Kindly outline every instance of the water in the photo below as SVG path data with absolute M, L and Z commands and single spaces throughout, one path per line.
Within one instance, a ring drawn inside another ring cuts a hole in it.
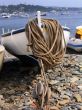
M 46 19 L 47 18 L 51 18 L 55 19 L 59 21 L 61 25 L 65 26 L 65 25 L 70 28 L 71 32 L 71 36 L 74 36 L 75 32 L 76 25 L 77 26 L 82 25 L 81 22 L 82 24 L 82 13 L 77 13 L 71 12 L 73 13 L 63 15 L 59 14 L 51 13 L 47 13 Z M 0 18 L 0 36 L 2 33 L 2 28 L 4 28 L 4 31 L 7 32 L 10 30 L 14 29 L 18 29 L 24 27 L 25 27 L 26 24 L 28 20 L 28 18 L 15 17 L 11 17 L 9 18 Z M 31 14 L 31 19 L 33 17 Z

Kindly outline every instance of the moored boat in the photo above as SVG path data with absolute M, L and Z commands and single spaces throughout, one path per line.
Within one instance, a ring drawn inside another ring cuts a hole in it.
M 70 37 L 70 28 L 66 26 L 63 26 L 63 29 L 65 41 L 66 45 L 68 44 Z
M 12 54 L 16 56 L 19 55 L 32 55 L 32 53 L 29 49 L 27 50 L 28 41 L 26 36 L 25 29 L 26 28 L 22 28 L 20 29 L 11 31 L 11 32 L 3 34 L 1 40 L 2 43 L 8 51 Z M 65 27 L 63 27 L 64 32 L 63 30 L 64 33 L 65 43 L 67 44 L 69 40 L 70 35 L 70 31 L 69 28 Z
M 76 28 L 76 32 L 75 37 L 71 38 L 70 39 L 67 45 L 67 47 L 74 50 L 78 52 L 82 52 L 82 26 L 77 26 Z
M 69 48 L 74 50 L 78 52 L 82 52 L 82 40 L 74 38 L 71 38 L 69 41 L 68 45 L 66 46 Z
M 11 15 L 6 13 L 2 13 L 2 18 L 10 18 L 11 16 Z

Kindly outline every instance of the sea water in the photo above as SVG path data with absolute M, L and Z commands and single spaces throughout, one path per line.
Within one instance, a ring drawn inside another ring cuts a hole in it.
M 59 22 L 62 26 L 66 26 L 70 28 L 71 32 L 71 36 L 74 36 L 75 34 L 76 25 L 77 26 L 82 25 L 82 13 L 74 13 L 74 12 L 67 14 L 69 13 L 65 14 L 57 13 L 59 14 L 55 13 L 49 12 L 48 11 L 47 16 L 43 16 L 43 18 L 50 18 L 58 20 Z M 25 26 L 28 21 L 28 19 L 31 19 L 37 17 L 33 15 L 33 17 L 31 13 L 31 16 L 32 17 L 27 18 L 29 17 L 16 17 L 4 18 L 0 18 L 0 36 L 3 32 L 3 28 L 5 33 L 6 32 L 17 29 L 25 27 Z

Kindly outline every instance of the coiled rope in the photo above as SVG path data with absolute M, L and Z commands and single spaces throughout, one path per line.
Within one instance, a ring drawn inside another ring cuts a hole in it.
M 62 59 L 64 55 L 65 51 L 65 49 L 62 44 L 63 41 L 62 41 L 64 38 L 63 34 L 63 30 L 61 26 L 56 20 L 48 19 L 41 19 L 43 26 L 43 32 L 45 29 L 48 36 L 46 37 L 41 30 L 37 24 L 37 22 L 38 24 L 37 19 L 35 19 L 31 21 L 26 25 L 26 35 L 28 39 L 30 46 L 34 55 L 35 56 L 39 58 L 40 60 L 41 58 L 44 65 L 47 69 L 54 66 L 55 65 L 59 63 Z
M 33 55 L 37 57 L 40 61 L 41 67 L 42 67 L 41 71 L 42 77 L 42 81 L 39 81 L 39 82 L 36 87 L 36 93 L 39 98 L 38 98 L 39 100 L 41 96 L 42 97 L 41 106 L 42 109 L 43 107 L 45 102 L 48 102 L 50 95 L 50 88 L 49 90 L 48 85 L 45 73 L 46 69 L 48 69 L 60 63 L 63 57 L 65 52 L 65 48 L 62 43 L 63 43 L 64 39 L 63 30 L 61 26 L 58 22 L 58 21 L 50 19 L 41 19 L 42 25 L 42 31 L 37 24 L 38 24 L 37 18 L 35 19 L 34 19 L 27 24 L 25 30 L 26 28 L 26 35 L 29 42 L 29 45 L 33 53 Z

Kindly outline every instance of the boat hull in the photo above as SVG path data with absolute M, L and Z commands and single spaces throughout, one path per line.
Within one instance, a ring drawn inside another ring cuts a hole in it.
M 68 44 L 71 34 L 70 36 L 70 29 L 67 27 L 63 27 L 64 36 L 66 45 Z
M 32 55 L 32 53 L 30 47 L 28 45 L 28 40 L 25 33 L 25 29 L 18 29 L 20 30 L 16 30 L 10 33 L 5 33 L 7 34 L 2 35 L 1 42 L 5 47 L 10 54 L 11 52 L 11 54 L 16 56 L 23 55 Z M 64 31 L 64 35 L 65 41 L 63 38 L 62 42 L 63 40 L 63 47 L 65 47 L 65 42 L 67 44 L 69 40 L 70 35 L 68 30 L 65 29 L 67 28 L 62 28 L 64 29 L 63 33 Z M 46 33 L 45 31 L 44 33 Z
M 28 46 L 26 45 L 28 45 L 28 41 L 26 37 L 25 32 L 19 32 L 19 33 L 6 36 L 2 37 L 1 41 L 2 43 L 5 47 L 10 54 L 11 52 L 11 54 L 16 56 L 17 55 L 28 55 L 33 54 L 31 52 L 27 51 Z
M 78 52 L 82 52 L 82 40 L 74 38 L 71 38 L 69 41 L 68 45 L 66 46 L 69 48 L 74 50 Z

